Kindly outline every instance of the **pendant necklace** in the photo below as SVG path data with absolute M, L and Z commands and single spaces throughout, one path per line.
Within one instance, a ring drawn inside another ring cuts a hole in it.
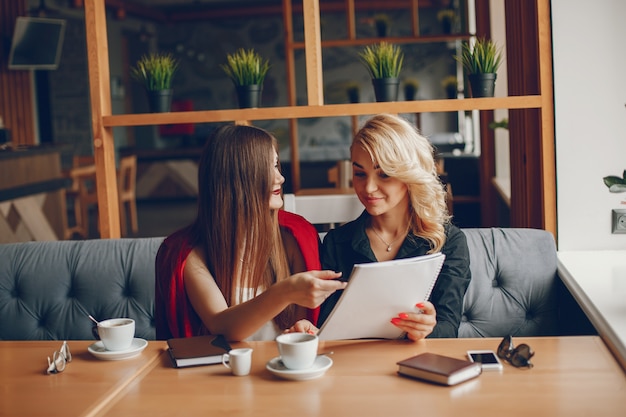
M 395 239 L 391 242 L 389 243 L 382 238 L 380 234 L 376 231 L 374 227 L 371 227 L 371 229 L 378 238 L 387 246 L 386 251 L 389 252 L 391 251 L 392 245 L 400 239 L 406 236 L 406 234 L 402 234 Z M 408 228 L 408 225 L 405 233 L 408 233 L 409 226 Z

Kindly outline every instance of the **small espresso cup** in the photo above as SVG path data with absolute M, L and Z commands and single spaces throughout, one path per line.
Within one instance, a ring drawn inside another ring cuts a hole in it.
M 316 359 L 319 341 L 317 335 L 305 333 L 286 333 L 276 337 L 277 346 L 283 363 L 288 369 L 297 370 L 307 369 L 312 367 Z
M 98 336 L 103 343 L 106 350 L 111 351 L 121 351 L 130 348 L 135 334 L 135 320 L 128 318 L 114 318 L 109 320 L 100 321 L 95 329 L 94 334 Z
M 251 360 L 253 349 L 249 348 L 239 348 L 237 349 L 232 349 L 227 353 L 222 355 L 222 364 L 231 370 L 234 375 L 238 376 L 242 376 L 250 374 L 251 364 Z

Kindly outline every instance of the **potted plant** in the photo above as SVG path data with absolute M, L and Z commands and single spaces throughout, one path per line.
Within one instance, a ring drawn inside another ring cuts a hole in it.
M 397 101 L 399 82 L 399 75 L 403 64 L 404 54 L 398 46 L 386 42 L 382 42 L 378 44 L 367 46 L 364 49 L 359 55 L 363 63 L 369 71 L 375 92 L 377 102 L 388 101 Z
M 502 60 L 502 54 L 500 50 L 493 41 L 482 38 L 478 38 L 472 48 L 468 42 L 463 44 L 460 56 L 455 56 L 456 60 L 461 63 L 468 77 L 472 97 L 493 97 L 497 72 Z
M 179 62 L 169 53 L 156 52 L 144 55 L 138 60 L 135 66 L 131 68 L 131 75 L 134 79 L 143 84 L 147 92 L 151 111 L 154 112 L 169 112 L 171 107 L 172 93 L 172 79 L 179 66 Z
M 389 36 L 389 31 L 391 20 L 389 16 L 385 14 L 376 14 L 373 18 L 374 24 L 376 31 L 378 37 L 385 37 Z
M 442 79 L 441 85 L 445 92 L 448 99 L 453 99 L 457 98 L 457 94 L 458 90 L 457 80 L 456 76 L 451 75 Z
M 346 92 L 350 103 L 359 103 L 360 101 L 360 88 L 359 84 L 355 82 L 351 82 L 346 85 Z
M 455 26 L 457 20 L 457 16 L 456 12 L 452 9 L 441 9 L 437 14 L 437 18 L 441 25 L 443 34 L 451 34 Z
M 403 86 L 404 92 L 404 97 L 406 101 L 410 101 L 414 100 L 416 96 L 419 89 L 419 84 L 418 80 L 414 79 L 406 79 Z
M 234 84 L 236 89 L 240 108 L 260 107 L 263 83 L 266 75 L 270 67 L 269 61 L 261 57 L 255 50 L 251 49 L 247 50 L 240 48 L 235 53 L 227 55 L 227 63 L 221 65 L 221 67 Z
M 622 177 L 612 175 L 604 177 L 603 180 L 604 184 L 608 187 L 611 193 L 619 193 L 626 192 L 626 168 L 623 172 Z

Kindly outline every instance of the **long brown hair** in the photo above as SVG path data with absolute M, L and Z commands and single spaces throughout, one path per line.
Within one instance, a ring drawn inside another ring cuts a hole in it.
M 228 125 L 216 129 L 208 139 L 200 159 L 198 177 L 199 191 L 197 216 L 194 224 L 195 240 L 194 245 L 202 248 L 208 268 L 230 307 L 243 299 L 245 289 L 251 289 L 256 292 L 264 290 L 277 281 L 289 277 L 289 268 L 282 240 L 276 211 L 270 209 L 269 204 L 274 178 L 272 152 L 276 147 L 276 140 L 271 134 L 260 128 L 248 126 Z M 280 328 L 285 328 L 294 323 L 295 306 L 290 306 L 273 319 Z

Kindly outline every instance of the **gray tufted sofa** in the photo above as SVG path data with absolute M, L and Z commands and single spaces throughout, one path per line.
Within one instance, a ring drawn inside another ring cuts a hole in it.
M 53 339 L 93 339 L 88 313 L 101 320 L 112 317 L 126 316 L 136 319 L 136 336 L 149 340 L 155 339 L 154 316 L 154 263 L 157 250 L 163 238 L 126 239 L 17 243 L 0 245 L 0 340 Z M 510 333 L 516 336 L 526 336 L 556 334 L 557 310 L 555 287 L 558 280 L 556 269 L 556 248 L 552 235 L 545 231 L 529 229 L 483 229 L 464 229 L 470 249 L 472 280 L 465 298 L 463 319 L 459 331 L 459 337 L 477 337 L 500 336 Z

